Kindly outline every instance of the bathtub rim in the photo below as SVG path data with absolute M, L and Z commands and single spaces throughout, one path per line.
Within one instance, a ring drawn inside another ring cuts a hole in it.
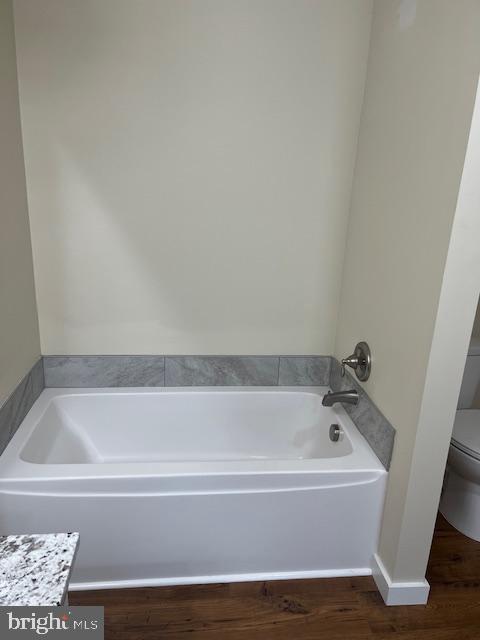
M 0 457 L 0 490 L 8 490 L 14 484 L 18 485 L 50 483 L 55 480 L 76 481 L 84 479 L 95 480 L 132 477 L 139 478 L 168 478 L 173 476 L 190 477 L 207 476 L 278 475 L 298 476 L 315 474 L 342 473 L 353 475 L 364 472 L 365 477 L 375 478 L 388 474 L 380 461 L 341 405 L 330 408 L 350 440 L 353 451 L 345 456 L 320 458 L 207 461 L 187 461 L 83 463 L 70 463 L 40 464 L 23 460 L 20 454 L 49 404 L 56 397 L 77 395 L 149 395 L 205 393 L 253 394 L 262 393 L 277 394 L 281 393 L 312 394 L 322 397 L 330 388 L 325 386 L 226 387 L 130 387 L 108 388 L 52 388 L 44 389 L 22 422 Z

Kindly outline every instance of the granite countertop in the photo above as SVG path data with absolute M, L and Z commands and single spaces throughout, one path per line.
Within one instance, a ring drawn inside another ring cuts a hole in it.
M 0 537 L 0 606 L 59 606 L 64 602 L 68 589 L 68 584 L 79 540 L 79 533 L 58 533 L 56 534 L 24 535 L 10 535 Z

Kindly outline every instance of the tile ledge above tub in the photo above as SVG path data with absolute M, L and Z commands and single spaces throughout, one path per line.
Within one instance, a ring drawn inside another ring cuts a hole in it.
M 46 387 L 114 387 L 203 386 L 324 386 L 329 384 L 331 364 L 331 356 L 310 356 L 188 355 L 87 355 L 66 356 L 48 355 L 43 358 Z

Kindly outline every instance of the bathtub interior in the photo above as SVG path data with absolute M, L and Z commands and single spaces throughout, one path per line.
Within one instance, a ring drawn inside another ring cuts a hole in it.
M 321 406 L 322 393 L 315 391 L 202 391 L 165 389 L 160 392 L 106 392 L 60 393 L 49 400 L 20 452 L 20 459 L 31 464 L 106 464 L 111 463 L 240 460 L 307 460 L 344 457 L 353 453 L 352 443 L 347 432 L 343 431 L 339 441 L 331 442 L 329 435 L 330 425 L 339 421 L 333 409 Z

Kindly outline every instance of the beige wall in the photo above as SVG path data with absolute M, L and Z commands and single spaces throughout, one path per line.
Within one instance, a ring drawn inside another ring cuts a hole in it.
M 374 359 L 372 377 L 364 387 L 397 430 L 380 544 L 380 557 L 394 580 L 417 579 L 424 569 L 414 552 L 397 564 L 409 479 L 442 279 L 459 187 L 479 70 L 480 50 L 480 3 L 475 0 L 426 0 L 418 1 L 379 0 L 375 2 L 368 72 L 353 190 L 335 354 L 339 357 L 349 354 L 358 338 L 370 342 Z
M 23 155 L 21 142 L 12 5 L 10 0 L 0 0 L 0 406 L 39 357 L 40 351 L 34 290 Z
M 371 0 L 201 0 L 101 0 L 15 0 L 16 26 L 22 117 L 42 349 L 44 353 L 329 353 L 333 350 L 350 191 L 367 60 L 371 11 Z

